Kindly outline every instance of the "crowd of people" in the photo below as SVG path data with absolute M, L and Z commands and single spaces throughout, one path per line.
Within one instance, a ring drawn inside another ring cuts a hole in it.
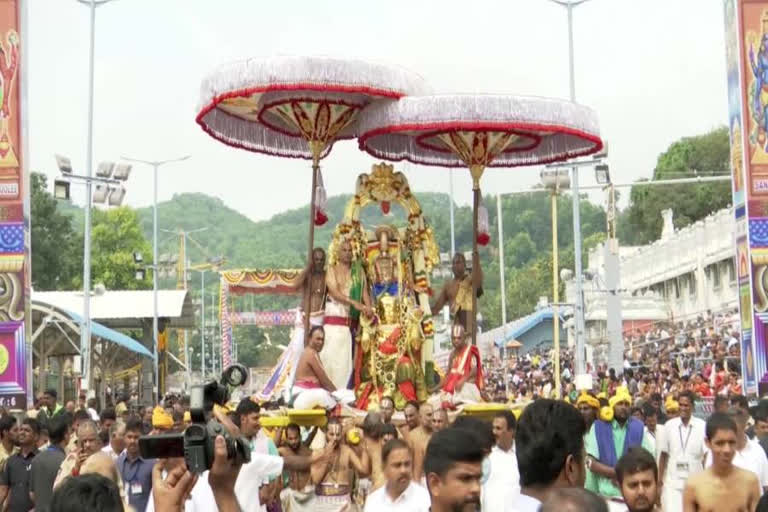
M 20 416 L 0 411 L 0 502 L 8 512 L 51 511 L 130 510 L 136 512 L 225 510 L 305 512 L 458 511 L 525 512 L 543 510 L 607 510 L 636 512 L 692 510 L 768 510 L 768 500 L 761 499 L 768 486 L 768 400 L 751 408 L 743 393 L 737 363 L 739 342 L 730 325 L 714 316 L 628 335 L 624 369 L 594 368 L 592 389 L 576 389 L 573 355 L 567 348 L 561 351 L 560 395 L 555 377 L 552 350 L 534 350 L 503 365 L 472 363 L 465 331 L 458 325 L 452 331 L 453 352 L 445 382 L 452 382 L 457 392 L 471 384 L 498 405 L 485 410 L 483 418 L 469 415 L 452 400 L 411 401 L 398 413 L 393 398 L 383 395 L 376 410 L 360 416 L 340 414 L 339 408 L 328 411 L 324 427 L 289 425 L 264 428 L 261 420 L 280 404 L 247 397 L 228 408 L 214 407 L 213 416 L 230 435 L 243 439 L 251 460 L 236 465 L 223 439 L 216 439 L 214 462 L 204 474 L 190 474 L 184 457 L 145 458 L 139 448 L 142 435 L 182 433 L 192 420 L 186 397 L 167 396 L 158 406 L 138 407 L 135 397 L 124 396 L 103 408 L 93 399 L 60 403 L 54 389 L 40 395 L 33 409 Z M 299 377 L 325 374 L 316 354 L 323 349 L 322 328 L 314 328 L 296 371 Z M 708 407 L 695 407 L 703 399 Z
M 214 462 L 210 470 L 197 476 L 188 471 L 183 457 L 146 460 L 138 449 L 141 435 L 182 432 L 191 420 L 184 401 L 168 397 L 160 406 L 133 411 L 132 407 L 98 410 L 81 401 L 72 413 L 58 403 L 56 392 L 50 389 L 41 398 L 37 407 L 22 418 L 7 414 L 0 418 L 0 499 L 6 511 L 163 511 L 167 510 L 326 511 L 484 511 L 517 512 L 566 510 L 583 511 L 619 510 L 632 512 L 714 510 L 768 510 L 768 499 L 761 498 L 768 487 L 768 400 L 750 408 L 744 395 L 717 396 L 713 413 L 705 420 L 692 416 L 697 395 L 684 389 L 671 401 L 662 402 L 657 392 L 641 403 L 622 383 L 610 394 L 605 407 L 595 393 L 581 391 L 574 403 L 540 397 L 526 405 L 519 417 L 508 409 L 497 409 L 484 419 L 426 403 L 408 402 L 400 421 L 391 399 L 382 399 L 381 408 L 359 419 L 330 416 L 324 428 L 289 425 L 268 430 L 260 425 L 267 411 L 251 398 L 242 399 L 233 410 L 215 407 L 213 417 L 233 435 L 247 440 L 251 460 L 241 466 L 230 459 L 223 439 L 216 438 Z
M 22 419 L 5 413 L 0 420 L 0 500 L 10 512 L 99 509 L 144 511 L 149 510 L 381 511 L 474 510 L 526 512 L 536 510 L 605 510 L 652 511 L 658 504 L 665 510 L 725 510 L 738 501 L 740 510 L 754 510 L 768 483 L 768 401 L 750 409 L 743 394 L 715 393 L 714 412 L 707 422 L 692 415 L 698 395 L 684 387 L 664 399 L 653 382 L 641 386 L 643 372 L 627 369 L 619 378 L 611 371 L 589 392 L 583 391 L 562 400 L 547 399 L 545 358 L 532 354 L 529 364 L 542 374 L 530 382 L 545 382 L 518 418 L 509 409 L 497 410 L 490 419 L 480 419 L 429 403 L 408 403 L 400 419 L 392 400 L 383 398 L 380 409 L 358 420 L 331 416 L 323 429 L 291 425 L 267 432 L 261 425 L 265 405 L 245 397 L 232 411 L 216 408 L 213 415 L 233 434 L 245 438 L 251 450 L 251 460 L 241 467 L 233 465 L 217 439 L 217 458 L 210 471 L 199 476 L 188 473 L 184 458 L 144 459 L 139 450 L 140 435 L 182 432 L 191 420 L 186 400 L 169 397 L 160 406 L 135 409 L 126 396 L 115 407 L 102 410 L 82 397 L 78 404 L 59 404 L 55 390 L 48 390 Z M 720 495 L 711 490 L 738 483 L 739 492 Z
M 726 311 L 715 314 L 708 312 L 687 321 L 658 323 L 644 330 L 636 329 L 624 334 L 625 355 L 622 373 L 609 370 L 603 365 L 588 368 L 593 377 L 593 392 L 608 396 L 621 386 L 626 387 L 634 398 L 658 393 L 665 397 L 675 397 L 683 390 L 694 391 L 699 397 L 708 398 L 718 395 L 726 396 L 743 394 L 740 361 L 740 348 L 737 313 Z M 548 348 L 537 348 L 519 356 L 513 355 L 504 360 L 494 357 L 485 360 L 488 397 L 497 402 L 528 402 L 537 398 L 557 398 L 556 379 L 554 368 L 554 349 Z M 572 349 L 564 348 L 560 352 L 560 394 L 574 401 L 577 397 L 574 355 Z

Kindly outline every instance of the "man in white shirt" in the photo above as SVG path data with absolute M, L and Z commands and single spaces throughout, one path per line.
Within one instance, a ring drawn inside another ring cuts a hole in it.
M 125 448 L 125 443 L 124 436 L 125 438 L 126 423 L 119 421 L 109 427 L 109 443 L 100 450 L 109 455 L 115 462 Z
M 506 512 L 538 512 L 541 504 L 560 488 L 573 487 L 584 487 L 586 474 L 584 440 L 585 422 L 578 410 L 565 402 L 540 398 L 528 405 L 523 412 L 517 425 L 515 440 L 521 490 L 517 498 L 506 504 Z M 558 467 L 553 467 L 552 461 L 562 462 Z
M 491 472 L 489 477 L 483 486 L 482 499 L 482 510 L 488 512 L 504 512 L 507 503 L 511 503 L 520 494 L 519 474 L 514 442 L 515 438 L 516 422 L 515 416 L 508 410 L 503 410 L 496 414 L 492 423 L 493 432 L 496 442 L 489 456 Z
M 409 512 L 428 512 L 430 507 L 430 497 L 428 491 L 418 484 L 412 481 L 412 468 L 413 458 L 408 444 L 402 440 L 396 438 L 386 443 L 382 449 L 383 471 L 388 483 L 369 495 L 366 500 L 364 512 L 392 512 L 396 511 Z
M 245 512 L 258 512 L 261 508 L 259 493 L 260 483 L 270 475 L 282 472 L 283 467 L 294 469 L 307 469 L 311 463 L 323 460 L 324 456 L 321 452 L 310 457 L 302 456 L 288 456 L 282 457 L 251 452 L 251 462 L 242 465 L 235 484 L 235 494 L 241 510 Z M 208 481 L 208 470 L 200 475 L 200 477 L 190 494 L 190 499 L 185 502 L 185 512 L 206 512 L 218 510 L 213 493 Z M 145 512 L 154 512 L 153 498 L 151 494 Z
M 705 440 L 705 421 L 692 417 L 694 402 L 693 392 L 683 391 L 678 398 L 679 408 L 679 417 L 668 420 L 663 426 L 663 434 L 658 436 L 656 444 L 657 457 L 659 461 L 659 480 L 662 485 L 662 509 L 671 511 L 683 509 L 682 493 L 689 476 L 704 469 L 702 463 L 706 451 Z
M 735 466 L 753 473 L 757 478 L 763 491 L 768 490 L 768 458 L 759 443 L 753 440 L 749 440 L 746 435 L 745 431 L 748 419 L 748 412 L 738 407 L 733 407 L 729 409 L 728 415 L 733 419 L 737 426 L 735 454 L 732 463 Z M 712 466 L 713 462 L 711 450 L 707 450 L 705 463 L 705 467 L 708 468 Z
M 647 403 L 643 405 L 643 412 L 645 428 L 647 439 L 651 442 L 653 450 L 650 453 L 655 456 L 656 452 L 656 446 L 659 442 L 658 437 L 661 430 L 663 430 L 663 426 L 658 426 L 658 411 L 649 404 Z
M 252 455 L 279 455 L 277 448 L 272 440 L 266 436 L 260 426 L 260 406 L 248 396 L 240 401 L 236 409 L 236 413 L 239 418 L 241 435 L 249 442 Z M 235 490 L 236 494 L 240 495 L 243 488 L 255 485 L 260 486 L 259 495 L 261 504 L 261 512 L 267 512 L 266 504 L 273 501 L 278 497 L 277 482 L 278 473 L 266 474 L 261 482 L 242 482 L 238 479 Z

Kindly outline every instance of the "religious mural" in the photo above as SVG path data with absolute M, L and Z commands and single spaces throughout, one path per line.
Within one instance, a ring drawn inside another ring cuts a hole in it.
M 1 0 L 0 5 L 0 406 L 12 409 L 26 409 L 31 384 L 31 366 L 27 359 L 31 352 L 25 335 L 29 332 L 30 313 L 29 212 L 27 181 L 23 165 L 21 103 L 22 99 L 20 79 L 21 51 L 20 24 L 22 8 L 18 0 Z

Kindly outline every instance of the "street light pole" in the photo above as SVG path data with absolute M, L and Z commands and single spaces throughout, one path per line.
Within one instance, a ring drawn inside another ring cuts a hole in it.
M 153 353 L 154 357 L 153 370 L 154 377 L 153 394 L 155 400 L 159 400 L 159 377 L 158 344 L 158 273 L 157 269 L 158 263 L 158 213 L 157 209 L 158 201 L 158 168 L 162 165 L 175 162 L 180 162 L 189 159 L 191 155 L 186 155 L 179 158 L 157 161 L 153 161 L 122 157 L 123 160 L 148 165 L 153 167 L 153 264 L 155 268 L 153 272 Z
M 544 170 L 541 175 L 542 181 L 544 185 L 551 193 L 552 250 L 553 270 L 553 302 L 552 306 L 553 318 L 553 329 L 554 367 L 555 389 L 558 400 L 561 395 L 560 350 L 559 277 L 558 229 L 557 222 L 557 197 L 561 190 L 569 187 L 569 176 L 567 171 L 553 170 Z
M 555 391 L 558 400 L 561 396 L 560 348 L 559 303 L 559 261 L 557 219 L 557 195 L 558 191 L 557 184 L 551 193 L 551 210 L 553 257 L 553 303 L 552 307 L 553 315 L 553 336 L 554 358 Z
M 501 196 L 500 192 L 497 196 L 497 207 L 499 256 L 500 277 L 501 299 L 501 315 L 502 325 L 506 327 L 506 309 L 505 286 L 504 250 L 503 241 L 503 225 Z
M 503 334 L 502 339 L 504 340 L 501 354 L 502 363 L 504 367 L 504 372 L 505 394 L 508 395 L 508 383 L 507 372 L 508 366 L 506 362 L 507 357 L 506 338 L 506 326 L 507 322 L 506 311 L 505 282 L 504 250 L 503 239 L 502 194 L 497 193 L 497 213 L 499 256 L 501 303 L 501 312 L 502 330 Z
M 91 274 L 91 218 L 92 196 L 92 185 L 90 179 L 86 183 L 85 228 L 84 241 L 83 282 L 84 303 L 83 308 L 83 323 L 81 345 L 81 363 L 83 367 L 83 387 L 87 392 L 90 388 L 91 375 L 90 368 L 91 351 L 90 342 L 91 325 L 90 312 Z M 86 175 L 88 179 L 92 177 L 93 129 L 94 68 L 95 24 L 95 11 L 96 5 L 95 0 L 90 1 L 90 40 L 89 61 L 88 116 L 86 162 Z
M 92 160 L 93 156 L 93 126 L 94 94 L 95 19 L 96 7 L 113 0 L 78 0 L 80 4 L 88 5 L 90 9 L 90 38 L 89 61 L 88 106 L 87 140 L 86 159 L 86 175 L 88 179 L 86 183 L 85 225 L 84 242 L 83 279 L 83 324 L 81 328 L 81 358 L 83 381 L 82 385 L 85 392 L 90 389 L 91 376 L 90 367 L 91 349 L 90 345 L 91 331 L 90 304 L 91 282 L 91 218 L 92 196 L 92 185 L 91 181 L 93 170 Z
M 580 226 L 580 203 L 578 167 L 572 167 L 572 198 L 574 242 L 574 279 L 576 287 L 575 316 L 575 335 L 576 339 L 575 372 L 577 376 L 586 373 L 584 346 L 584 314 L 582 296 L 583 280 L 582 257 L 582 246 Z M 575 79 L 574 47 L 573 36 L 573 9 L 589 0 L 549 0 L 567 9 L 569 49 L 569 90 L 571 102 L 576 102 Z

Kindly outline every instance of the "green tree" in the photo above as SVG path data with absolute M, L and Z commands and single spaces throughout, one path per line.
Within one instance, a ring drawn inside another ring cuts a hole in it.
M 629 207 L 620 215 L 617 229 L 620 242 L 629 245 L 640 245 L 649 243 L 659 238 L 661 234 L 662 224 L 661 211 L 671 207 L 674 211 L 674 224 L 677 229 L 695 222 L 718 210 L 728 207 L 731 203 L 731 186 L 728 181 L 697 184 L 683 184 L 668 186 L 638 186 L 631 189 Z M 721 127 L 699 136 L 685 137 L 675 142 L 659 157 L 653 175 L 653 180 L 674 179 L 698 176 L 727 175 L 729 171 L 729 140 L 727 128 Z
M 513 269 L 508 278 L 506 297 L 508 311 L 507 320 L 512 320 L 532 313 L 540 296 L 545 296 L 552 300 L 552 267 L 551 252 L 540 256 L 535 260 L 522 268 Z
M 519 267 L 523 266 L 535 257 L 537 249 L 528 233 L 523 231 L 518 233 L 509 240 L 505 241 L 504 245 L 505 259 L 505 266 L 512 267 Z
M 57 201 L 47 190 L 47 177 L 40 173 L 30 173 L 31 227 L 32 287 L 37 290 L 57 290 L 70 289 L 77 277 L 82 271 L 82 257 L 83 251 L 82 238 L 74 231 L 70 217 L 62 213 L 58 207 Z
M 128 207 L 121 207 L 105 211 L 94 209 L 91 244 L 92 283 L 103 283 L 108 290 L 128 290 L 147 289 L 152 286 L 149 271 L 143 280 L 136 280 L 135 276 L 136 266 L 134 262 L 134 253 L 141 253 L 146 261 L 151 252 L 151 246 L 143 234 L 136 211 Z

